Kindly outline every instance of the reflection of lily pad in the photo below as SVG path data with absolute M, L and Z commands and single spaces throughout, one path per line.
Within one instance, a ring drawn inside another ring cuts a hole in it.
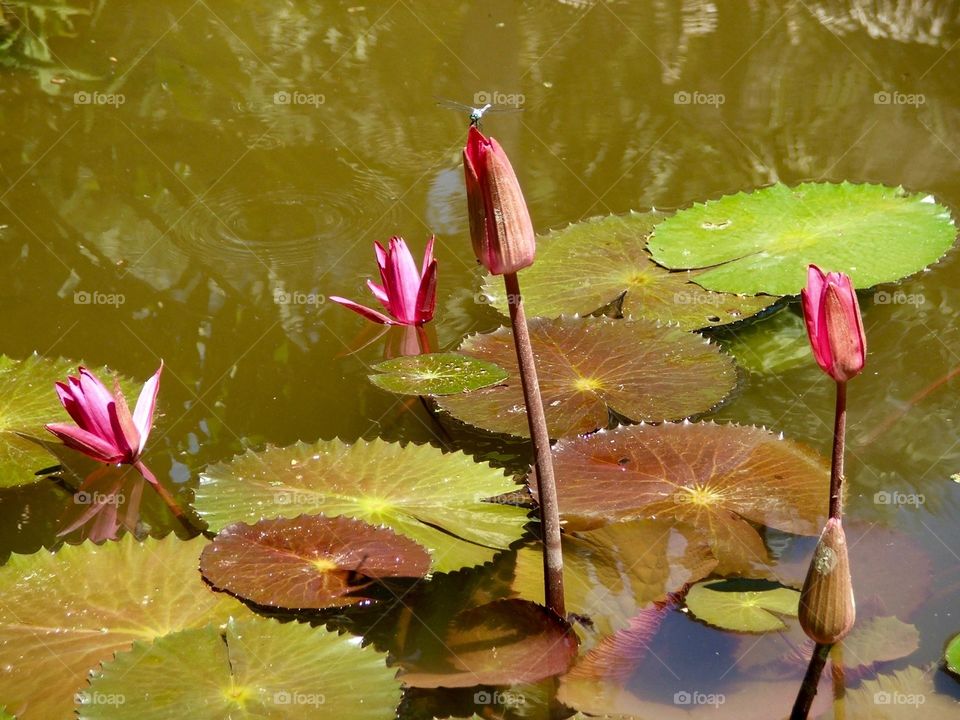
M 567 610 L 589 618 L 599 634 L 606 635 L 627 626 L 633 616 L 653 602 L 667 600 L 667 595 L 708 575 L 716 565 L 716 560 L 694 531 L 659 520 L 643 519 L 606 526 L 590 531 L 563 534 L 565 598 Z M 518 550 L 513 588 L 524 597 L 543 602 L 543 570 L 540 543 Z
M 368 377 L 378 387 L 393 393 L 413 395 L 449 395 L 475 390 L 493 385 L 507 378 L 507 372 L 494 364 L 457 353 L 438 353 L 403 357 L 379 363 L 372 368 L 376 373 Z
M 780 616 L 797 616 L 800 593 L 795 590 L 780 587 L 762 590 L 730 590 L 731 581 L 712 581 L 697 584 L 690 588 L 685 599 L 687 607 L 693 615 L 704 622 L 722 629 L 746 632 L 765 632 L 787 629 Z
M 81 720 L 164 720 L 178 717 L 205 720 L 270 718 L 276 720 L 340 718 L 355 720 L 391 720 L 402 695 L 399 684 L 380 653 L 360 646 L 359 640 L 294 622 L 282 624 L 274 620 L 253 617 L 240 621 L 231 621 L 222 629 L 210 626 L 167 635 L 149 643 L 139 642 L 129 651 L 120 653 L 93 676 L 89 689 L 78 695 Z M 109 703 L 111 698 L 122 698 L 122 703 Z
M 559 443 L 553 454 L 560 510 L 568 529 L 586 528 L 639 517 L 674 518 L 705 531 L 715 556 L 728 566 L 749 570 L 753 562 L 766 560 L 765 546 L 751 522 L 798 534 L 818 534 L 827 511 L 828 468 L 824 460 L 810 450 L 762 428 L 707 423 L 627 426 Z M 536 493 L 535 483 L 531 479 L 531 491 Z
M 721 402 L 737 383 L 733 361 L 698 335 L 644 320 L 631 321 L 602 318 L 562 318 L 554 321 L 537 319 L 530 322 L 531 341 L 537 360 L 540 385 L 550 437 L 564 437 L 608 426 L 611 412 L 635 421 L 679 419 L 706 412 Z M 459 348 L 465 353 L 498 364 L 509 372 L 509 379 L 499 386 L 462 395 L 439 398 L 438 404 L 453 416 L 469 424 L 497 432 L 521 436 L 529 435 L 512 334 L 503 326 L 494 333 L 469 336 Z
M 805 183 L 792 188 L 779 184 L 749 193 L 739 193 L 704 203 L 699 203 L 664 220 L 656 228 L 648 244 L 655 260 L 671 270 L 707 268 L 694 280 L 705 288 L 721 292 L 782 294 L 796 294 L 805 286 L 807 264 L 814 263 L 826 269 L 847 272 L 859 288 L 902 279 L 937 261 L 952 246 L 957 233 L 948 211 L 929 195 L 908 193 L 899 188 L 847 183 Z
M 172 535 L 161 541 L 149 540 L 141 543 L 128 536 L 117 542 L 100 545 L 65 546 L 58 552 L 15 555 L 0 570 L 0 665 L 7 669 L 0 674 L 0 696 L 21 720 L 68 717 L 72 711 L 74 693 L 84 688 L 88 671 L 138 640 L 149 641 L 173 631 L 225 621 L 229 615 L 246 614 L 244 607 L 231 597 L 211 592 L 196 571 L 197 557 L 207 541 L 201 538 L 183 542 Z
M 847 691 L 844 700 L 844 720 L 932 720 L 955 720 L 960 714 L 960 703 L 955 699 L 937 691 L 934 685 L 932 671 L 912 666 L 865 681 L 855 689 Z
M 803 318 L 799 311 L 795 312 L 786 308 L 760 323 L 755 323 L 737 332 L 725 345 L 725 349 L 736 358 L 738 365 L 758 374 L 769 374 L 780 373 L 798 367 L 810 367 L 814 361 Z
M 19 434 L 48 443 L 58 443 L 44 427 L 47 423 L 69 421 L 55 391 L 55 382 L 66 380 L 67 376 L 77 372 L 77 363 L 70 360 L 48 360 L 35 354 L 23 360 L 15 360 L 0 355 L 0 487 L 7 487 L 36 481 L 35 471 L 57 463 L 56 459 L 40 444 Z M 132 408 L 140 388 L 126 378 L 120 378 L 122 388 Z M 99 369 L 94 371 L 103 382 L 112 387 L 109 370 Z
M 200 559 L 201 573 L 215 587 L 261 605 L 286 608 L 320 608 L 350 605 L 367 599 L 363 591 L 374 579 L 392 577 L 423 577 L 429 570 L 430 558 L 426 551 L 413 541 L 386 528 L 380 528 L 346 517 L 328 518 L 318 515 L 305 515 L 297 518 L 264 520 L 252 525 L 237 523 L 222 530 L 204 550 Z
M 427 445 L 389 443 L 379 440 L 349 444 L 335 440 L 248 452 L 228 462 L 208 466 L 195 493 L 195 508 L 212 529 L 217 531 L 237 520 L 253 524 L 263 518 L 321 513 L 329 517 L 342 515 L 386 526 L 424 546 L 431 555 L 434 570 L 446 571 L 481 564 L 520 537 L 528 516 L 522 508 L 483 501 L 487 498 L 518 489 L 501 471 L 459 452 L 446 453 Z
M 951 639 L 948 643 L 945 650 L 946 668 L 955 675 L 960 676 L 960 633 Z
M 694 273 L 669 271 L 652 261 L 646 250 L 647 238 L 655 223 L 663 219 L 663 213 L 653 212 L 591 218 L 537 238 L 537 262 L 520 273 L 526 315 L 550 318 L 574 314 L 587 315 L 612 303 L 623 295 L 621 313 L 626 316 L 679 324 L 684 329 L 695 329 L 735 322 L 758 312 L 776 301 L 776 297 L 754 297 L 710 292 L 691 282 Z M 502 277 L 486 275 L 481 293 L 505 317 L 508 311 Z
M 536 681 L 565 671 L 577 652 L 577 640 L 569 625 L 542 606 L 524 600 L 510 599 L 497 601 L 461 612 L 453 621 L 442 636 L 445 652 L 444 657 L 405 662 L 399 678 L 408 686 L 431 688 L 440 687 L 471 687 L 477 685 L 506 685 Z

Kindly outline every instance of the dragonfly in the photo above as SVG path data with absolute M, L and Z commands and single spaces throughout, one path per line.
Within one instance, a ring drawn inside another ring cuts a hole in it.
M 485 114 L 490 113 L 508 113 L 521 112 L 522 108 L 499 106 L 487 103 L 480 107 L 475 107 L 470 105 L 447 99 L 441 98 L 436 98 L 438 106 L 457 111 L 469 113 L 470 125 L 480 129 L 480 123 Z

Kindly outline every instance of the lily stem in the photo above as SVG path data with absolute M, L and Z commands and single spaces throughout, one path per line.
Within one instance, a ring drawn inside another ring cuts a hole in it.
M 176 518 L 187 528 L 191 530 L 195 530 L 193 525 L 182 508 L 170 492 L 160 483 L 152 472 L 143 462 L 138 460 L 134 465 L 134 467 L 154 489 Z
M 842 520 L 842 501 L 844 473 L 845 436 L 846 422 L 846 381 L 837 381 L 836 386 L 836 401 L 832 460 L 831 465 L 829 514 L 830 519 Z
M 566 618 L 563 582 L 563 564 L 558 503 L 549 436 L 538 379 L 536 365 L 521 296 L 519 282 L 516 273 L 505 273 L 504 278 L 528 422 L 535 453 L 536 478 L 539 501 L 538 505 L 544 551 L 543 562 L 546 606 L 561 618 Z
M 820 678 L 832 645 L 817 643 L 815 647 L 807 670 L 790 716 L 790 720 L 806 720 L 809 714 L 812 703 L 816 695 Z

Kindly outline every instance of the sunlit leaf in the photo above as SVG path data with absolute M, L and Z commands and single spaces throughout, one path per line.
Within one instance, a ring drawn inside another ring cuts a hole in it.
M 551 437 L 565 437 L 607 426 L 611 412 L 635 421 L 680 419 L 706 412 L 721 402 L 737 383 L 733 361 L 700 336 L 645 320 L 629 321 L 604 318 L 562 318 L 558 320 L 534 320 L 530 322 L 531 341 L 537 361 L 540 387 Z M 520 436 L 529 435 L 512 333 L 503 326 L 494 333 L 469 336 L 460 347 L 461 352 L 498 364 L 509 372 L 509 377 L 502 385 L 462 395 L 439 398 L 438 404 L 453 416 L 469 424 L 492 431 Z
M 761 428 L 709 423 L 627 426 L 558 443 L 553 453 L 560 512 L 569 529 L 589 528 L 608 523 L 642 517 L 675 518 L 703 531 L 722 566 L 748 571 L 753 564 L 766 562 L 767 552 L 751 522 L 798 534 L 818 534 L 827 511 L 828 468 L 824 460 L 807 448 Z M 531 491 L 536 494 L 536 483 L 530 478 Z
M 223 629 L 211 626 L 174 633 L 149 642 L 136 642 L 131 650 L 120 653 L 93 675 L 88 689 L 78 695 L 80 720 L 165 720 L 178 717 L 205 720 L 272 718 L 276 719 L 347 718 L 354 720 L 392 720 L 401 696 L 400 686 L 385 663 L 386 656 L 361 646 L 358 640 L 295 622 L 283 624 L 273 620 L 250 617 L 240 621 L 230 620 Z
M 862 682 L 858 688 L 847 691 L 844 700 L 844 720 L 949 720 L 953 720 L 960 715 L 960 701 L 936 691 L 933 681 L 933 671 L 912 666 Z
M 537 238 L 537 261 L 520 274 L 526 315 L 552 318 L 574 314 L 587 315 L 623 298 L 620 310 L 624 316 L 675 323 L 689 330 L 735 322 L 754 314 L 776 302 L 776 297 L 741 296 L 707 291 L 690 281 L 696 273 L 667 271 L 652 260 L 646 250 L 647 238 L 655 223 L 666 217 L 661 212 L 652 212 L 591 218 Z M 509 314 L 502 277 L 487 275 L 484 279 L 480 297 L 489 302 L 504 316 Z
M 402 357 L 380 363 L 372 368 L 376 373 L 368 377 L 378 387 L 393 393 L 415 395 L 449 395 L 475 390 L 497 384 L 507 378 L 507 372 L 494 364 L 458 353 L 437 353 Z
M 377 579 L 393 577 L 417 578 L 426 575 L 430 566 L 430 557 L 424 548 L 411 540 L 390 530 L 346 517 L 327 518 L 319 515 L 303 515 L 297 518 L 264 520 L 252 525 L 238 523 L 225 527 L 204 550 L 200 559 L 200 570 L 209 583 L 215 587 L 260 605 L 287 608 L 320 608 L 350 605 L 364 600 L 368 597 L 363 591 Z
M 960 676 L 960 633 L 949 641 L 946 647 L 944 655 L 947 669 L 955 675 Z
M 225 621 L 228 617 L 248 614 L 243 605 L 229 596 L 211 592 L 197 572 L 197 558 L 207 541 L 201 538 L 183 542 L 172 535 L 163 540 L 139 542 L 130 536 L 104 545 L 65 546 L 57 553 L 42 551 L 32 555 L 14 555 L 0 570 L 0 667 L 0 696 L 21 720 L 69 717 L 75 693 L 84 688 L 88 671 L 120 651 L 128 649 L 135 640 L 148 641 L 171 632 Z
M 215 532 L 238 520 L 249 524 L 268 518 L 315 514 L 352 517 L 376 525 L 384 525 L 424 546 L 431 555 L 434 570 L 446 571 L 482 564 L 519 538 L 528 519 L 525 509 L 484 500 L 518 488 L 503 472 L 459 452 L 446 453 L 427 445 L 389 443 L 378 439 L 348 444 L 335 440 L 248 452 L 228 462 L 209 466 L 202 475 L 195 496 L 195 509 Z
M 806 265 L 813 263 L 827 270 L 848 272 L 857 288 L 900 280 L 939 260 L 954 242 L 957 233 L 949 212 L 931 196 L 878 185 L 843 183 L 804 183 L 792 188 L 781 183 L 749 193 L 739 193 L 692 206 L 657 224 L 648 246 L 655 260 L 672 270 L 705 268 L 694 280 L 704 288 L 724 292 L 785 295 L 798 293 L 806 282 Z
M 730 581 L 710 581 L 697 584 L 690 588 L 685 598 L 686 606 L 696 618 L 721 629 L 745 632 L 766 632 L 787 629 L 780 616 L 797 616 L 800 593 L 796 590 L 780 587 L 762 590 L 732 590 Z
M 446 652 L 443 657 L 404 662 L 400 678 L 406 685 L 418 687 L 470 687 L 476 685 L 505 685 L 536 681 L 565 671 L 577 652 L 577 640 L 569 625 L 542 606 L 523 600 L 501 600 L 461 612 L 441 635 Z

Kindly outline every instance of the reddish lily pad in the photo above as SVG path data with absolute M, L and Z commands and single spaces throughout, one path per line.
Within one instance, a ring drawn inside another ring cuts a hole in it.
M 718 405 L 737 384 L 734 361 L 700 336 L 645 320 L 564 317 L 557 320 L 536 319 L 530 322 L 531 341 L 537 360 L 540 385 L 550 437 L 566 437 L 609 426 L 611 413 L 636 421 L 676 420 L 703 413 Z M 439 405 L 453 416 L 469 424 L 495 432 L 527 437 L 528 426 L 511 330 L 503 326 L 492 334 L 470 336 L 461 344 L 460 351 L 506 368 L 510 377 L 499 386 L 462 395 L 438 398 Z
M 84 688 L 88 672 L 118 652 L 129 649 L 135 640 L 149 641 L 171 632 L 225 621 L 228 617 L 249 614 L 243 605 L 230 596 L 211 592 L 196 571 L 197 558 L 207 542 L 203 537 L 184 542 L 173 536 L 141 543 L 130 536 L 104 545 L 65 546 L 56 553 L 42 551 L 32 555 L 14 555 L 0 570 L 0 668 L 0 696 L 21 720 L 63 718 L 72 714 L 75 693 Z
M 685 329 L 691 330 L 736 322 L 759 312 L 779 300 L 772 296 L 745 296 L 707 291 L 693 282 L 697 272 L 671 272 L 654 262 L 646 250 L 647 239 L 655 224 L 665 217 L 663 213 L 653 211 L 591 218 L 537 238 L 537 259 L 533 265 L 523 270 L 520 276 L 527 315 L 551 318 L 574 314 L 587 315 L 619 301 L 619 310 L 624 316 L 678 324 Z M 481 299 L 490 303 L 505 317 L 508 311 L 502 277 L 486 275 L 481 290 Z
M 577 652 L 577 639 L 569 625 L 544 607 L 525 600 L 500 600 L 460 613 L 441 636 L 446 652 L 443 657 L 404 662 L 399 678 L 408 686 L 427 688 L 446 687 L 471 687 L 477 685 L 508 685 L 536 681 L 565 672 Z
M 430 556 L 422 546 L 390 530 L 346 517 L 327 518 L 319 515 L 302 515 L 296 518 L 264 520 L 252 525 L 237 523 L 222 530 L 204 550 L 200 559 L 200 571 L 214 587 L 260 605 L 293 609 L 334 607 L 354 604 L 369 599 L 363 591 L 378 579 L 394 577 L 419 578 L 426 575 L 430 566 Z
M 518 489 L 516 485 L 500 471 L 461 452 L 445 453 L 428 445 L 390 443 L 380 440 L 350 444 L 336 440 L 280 448 L 270 447 L 260 452 L 248 451 L 228 462 L 209 466 L 202 475 L 194 503 L 198 513 L 214 531 L 240 520 L 252 524 L 264 518 L 322 513 L 328 517 L 344 516 L 386 526 L 425 547 L 432 557 L 434 570 L 449 571 L 485 563 L 520 537 L 528 520 L 526 509 L 485 501 L 489 498 Z
M 380 388 L 398 394 L 434 396 L 456 394 L 479 389 L 497 384 L 507 378 L 506 371 L 491 363 L 458 353 L 436 353 L 402 357 L 380 363 L 372 368 L 376 372 L 368 378 Z

